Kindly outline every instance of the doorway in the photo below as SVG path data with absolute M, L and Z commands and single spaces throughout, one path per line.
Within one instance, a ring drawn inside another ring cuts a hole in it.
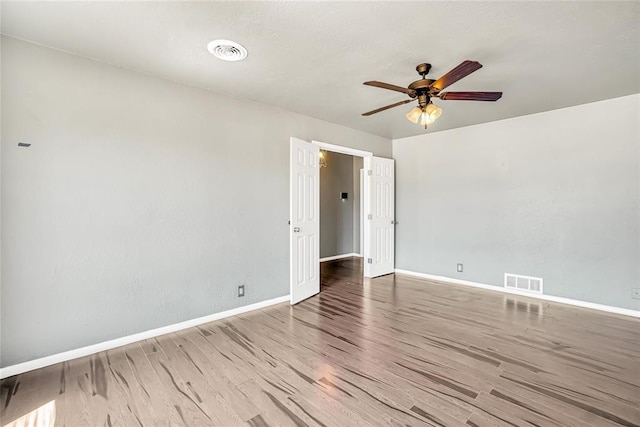
M 317 141 L 308 142 L 292 137 L 290 155 L 290 288 L 291 304 L 295 304 L 320 292 L 320 187 L 319 156 L 320 150 L 363 158 L 364 168 L 363 203 L 359 219 L 364 225 L 363 245 L 358 245 L 363 257 L 364 277 L 374 277 L 394 272 L 394 236 L 395 232 L 394 183 L 394 160 L 376 157 L 369 152 Z
M 356 256 L 361 257 L 361 230 L 360 226 L 362 222 L 360 172 L 363 168 L 363 158 L 345 154 L 321 150 L 320 155 L 321 160 L 319 193 L 320 197 L 320 262 L 326 262 L 338 259 Z
M 363 170 L 363 157 L 340 153 L 321 149 L 320 153 L 319 186 L 320 201 L 319 205 L 320 217 L 319 239 L 320 243 L 320 285 L 321 291 L 335 284 L 344 284 L 343 280 L 336 276 L 335 271 L 342 272 L 350 271 L 350 276 L 359 277 L 358 283 L 362 283 L 363 272 L 362 267 L 361 223 L 363 222 L 361 196 L 361 170 Z

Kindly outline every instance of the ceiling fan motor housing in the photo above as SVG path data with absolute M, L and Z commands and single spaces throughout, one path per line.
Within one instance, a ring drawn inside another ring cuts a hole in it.
M 412 83 L 407 88 L 415 90 L 419 104 L 422 107 L 426 106 L 429 102 L 432 95 L 431 90 L 431 84 L 435 82 L 435 80 L 423 78 Z
M 426 63 L 422 63 L 416 66 L 416 70 L 422 77 L 422 78 L 411 83 L 408 87 L 416 92 L 420 107 L 426 106 L 430 100 L 430 86 L 437 80 L 429 79 L 424 78 L 429 72 L 431 68 L 431 64 Z
M 418 92 L 425 91 L 425 92 L 429 90 L 430 85 L 435 82 L 435 81 L 436 80 L 423 78 L 415 81 L 411 83 L 407 88 L 412 89 Z

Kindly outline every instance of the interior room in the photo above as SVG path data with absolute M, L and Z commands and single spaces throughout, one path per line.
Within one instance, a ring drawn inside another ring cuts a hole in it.
M 527 2 L 295 2 L 100 2 L 0 1 L 0 427 L 101 425 L 106 426 L 640 426 L 640 2 Z

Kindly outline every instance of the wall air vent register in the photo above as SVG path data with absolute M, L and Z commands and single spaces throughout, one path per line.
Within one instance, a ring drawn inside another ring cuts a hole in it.
M 504 278 L 504 287 L 508 289 L 512 289 L 516 290 L 541 294 L 543 293 L 543 279 L 534 277 L 505 273 Z

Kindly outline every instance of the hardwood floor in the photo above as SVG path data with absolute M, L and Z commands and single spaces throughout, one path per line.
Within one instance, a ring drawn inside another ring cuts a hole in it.
M 322 263 L 322 293 L 294 307 L 283 304 L 12 377 L 2 381 L 0 401 L 3 426 L 54 400 L 56 426 L 193 426 L 419 426 L 640 426 L 640 320 L 548 302 L 397 275 L 363 281 L 359 258 Z

